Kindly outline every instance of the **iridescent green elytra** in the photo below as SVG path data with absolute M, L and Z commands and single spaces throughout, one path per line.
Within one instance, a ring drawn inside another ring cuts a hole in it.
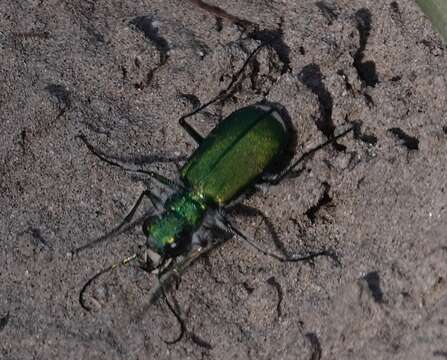
M 164 257 L 172 257 L 185 253 L 193 243 L 193 233 L 199 228 L 206 213 L 211 208 L 219 208 L 226 205 L 257 179 L 280 153 L 286 141 L 286 126 L 277 109 L 268 105 L 252 105 L 236 111 L 220 122 L 200 144 L 198 148 L 183 167 L 180 172 L 186 190 L 173 196 L 165 205 L 165 212 L 156 218 L 152 218 L 144 224 L 143 229 L 149 240 L 148 246 Z

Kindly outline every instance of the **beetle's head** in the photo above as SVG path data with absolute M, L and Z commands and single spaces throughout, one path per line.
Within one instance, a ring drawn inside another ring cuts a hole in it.
M 168 213 L 163 215 L 162 217 L 152 217 L 146 220 L 143 224 L 143 232 L 147 238 L 147 246 L 154 251 L 158 253 L 161 257 L 172 258 L 186 253 L 191 248 L 192 234 L 176 216 Z

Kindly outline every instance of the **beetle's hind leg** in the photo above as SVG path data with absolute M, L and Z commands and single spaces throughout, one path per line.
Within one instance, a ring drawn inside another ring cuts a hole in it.
M 345 136 L 352 131 L 354 131 L 354 125 L 343 131 L 339 134 L 329 139 L 323 143 L 315 147 L 303 154 L 294 162 L 290 165 L 284 170 L 278 174 L 271 176 L 264 176 L 261 180 L 261 182 L 267 183 L 272 185 L 276 185 L 282 181 L 286 177 L 292 173 L 300 163 L 307 161 L 312 155 L 321 149 L 341 138 Z M 298 169 L 298 175 L 302 170 L 303 169 Z
M 227 213 L 235 214 L 243 217 L 256 218 L 260 217 L 262 222 L 266 225 L 268 232 L 271 236 L 273 242 L 278 250 L 283 256 L 288 257 L 290 256 L 290 252 L 286 248 L 280 239 L 274 225 L 270 219 L 260 210 L 254 207 L 239 203 L 227 210 Z M 235 233 L 231 231 L 232 235 Z
M 335 252 L 329 249 L 325 249 L 318 251 L 313 251 L 300 254 L 290 254 L 283 256 L 265 249 L 260 246 L 253 240 L 248 237 L 240 230 L 228 220 L 224 214 L 220 213 L 219 216 L 220 223 L 218 226 L 223 228 L 235 235 L 260 252 L 265 255 L 273 258 L 281 262 L 292 262 L 311 261 L 318 257 L 323 256 L 329 257 L 338 265 L 340 265 L 340 262 Z
M 257 54 L 262 48 L 269 44 L 265 42 L 259 45 L 247 58 L 242 66 L 236 74 L 233 74 L 232 79 L 226 88 L 220 92 L 217 96 L 205 103 L 197 107 L 192 111 L 182 116 L 179 120 L 179 125 L 183 127 L 186 132 L 193 138 L 195 142 L 199 145 L 201 144 L 204 138 L 186 121 L 186 119 L 198 113 L 210 105 L 218 101 L 222 101 L 229 97 L 232 93 L 234 87 L 240 79 L 245 69 L 251 61 Z

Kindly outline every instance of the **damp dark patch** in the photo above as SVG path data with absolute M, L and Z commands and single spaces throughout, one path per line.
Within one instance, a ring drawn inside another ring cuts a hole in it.
M 445 133 L 443 134 L 447 134 L 447 126 L 443 126 L 442 129 L 442 131 Z
M 389 80 L 392 82 L 399 82 L 402 78 L 401 76 L 397 75 L 398 76 L 394 76 Z
M 277 314 L 278 318 L 281 318 L 282 314 L 281 305 L 282 305 L 283 297 L 283 292 L 280 284 L 276 281 L 275 277 L 271 276 L 267 281 L 268 284 L 274 287 L 277 292 L 278 298 L 277 307 L 276 305 L 277 310 Z
M 373 146 L 377 145 L 378 139 L 375 135 L 362 132 L 362 122 L 358 120 L 353 122 L 354 134 L 354 138 Z
M 27 137 L 26 129 L 23 129 L 21 132 L 21 141 L 23 147 L 25 143 L 26 143 Z
M 221 8 L 217 6 L 209 4 L 201 0 L 188 0 L 193 4 L 205 11 L 218 17 L 222 19 L 226 19 L 239 26 L 245 29 L 246 28 L 251 26 L 255 26 L 255 24 L 245 19 L 238 17 L 227 12 Z
M 147 72 L 146 77 L 146 86 L 150 84 L 154 76 L 156 69 L 151 69 Z
M 71 105 L 70 93 L 69 92 L 63 85 L 55 84 L 50 84 L 45 87 L 45 90 L 56 100 L 59 110 L 59 112 L 57 116 L 58 118 L 63 115 L 66 111 L 70 109 Z
M 255 93 L 259 94 L 263 91 L 258 87 L 257 83 L 258 77 L 260 70 L 260 65 L 257 59 L 256 58 L 251 62 L 251 66 L 252 70 L 250 75 L 251 87 L 251 88 Z
M 334 137 L 335 126 L 332 119 L 333 103 L 333 97 L 327 89 L 323 81 L 323 77 L 320 68 L 317 64 L 310 64 L 305 66 L 299 74 L 300 81 L 314 93 L 318 97 L 320 112 L 320 118 L 316 124 L 319 130 L 329 139 Z M 333 145 L 338 151 L 346 151 L 346 146 L 334 142 Z
M 278 29 L 263 29 L 261 30 L 259 25 L 246 19 L 241 18 L 227 12 L 223 9 L 217 6 L 209 4 L 201 0 L 188 0 L 193 4 L 205 11 L 213 15 L 220 20 L 216 20 L 218 32 L 222 25 L 218 25 L 221 20 L 225 19 L 239 26 L 249 33 L 246 37 L 265 43 L 267 43 L 274 49 L 283 65 L 281 72 L 283 74 L 290 70 L 290 49 L 283 40 L 282 22 L 283 20 L 281 17 L 281 22 Z
M 195 39 L 194 38 L 194 43 L 196 51 L 198 54 L 201 60 L 203 60 L 210 52 L 210 48 L 204 43 Z
M 309 341 L 312 347 L 312 354 L 311 352 L 310 360 L 320 360 L 322 357 L 322 348 L 321 343 L 315 333 L 310 332 L 305 334 L 306 339 Z
M 290 49 L 288 45 L 284 42 L 282 28 L 274 30 L 269 29 L 259 30 L 255 30 L 249 33 L 248 37 L 254 40 L 259 41 L 263 43 L 268 43 L 273 49 L 276 53 L 283 66 L 281 70 L 281 75 L 289 71 L 290 71 Z
M 447 359 L 447 351 L 444 351 L 438 350 L 433 352 L 433 356 L 439 357 L 443 357 L 443 358 Z
M 380 277 L 378 273 L 379 272 L 373 271 L 375 272 L 370 272 L 363 277 L 367 284 L 373 298 L 376 303 L 383 303 L 383 292 L 380 285 Z
M 105 127 L 98 121 L 98 124 L 94 123 L 96 122 L 81 121 L 82 124 L 86 126 L 90 131 L 99 135 L 106 135 L 108 138 L 111 135 L 109 130 Z
M 425 39 L 424 39 L 419 42 L 430 50 L 432 50 L 435 48 L 435 44 L 432 41 Z
M 248 295 L 252 294 L 254 290 L 254 288 L 247 282 L 243 282 L 242 285 L 247 292 Z
M 96 45 L 102 45 L 105 41 L 103 34 L 98 31 L 92 24 L 93 20 L 97 15 L 95 14 L 97 5 L 95 1 L 84 1 L 80 2 L 66 2 L 66 6 L 70 9 L 73 15 L 80 20 L 81 25 L 89 37 L 88 41 Z
M 401 25 L 403 24 L 402 17 L 402 15 L 400 7 L 397 1 L 393 1 L 390 3 L 391 17 L 393 20 Z
M 330 186 L 327 182 L 322 182 L 323 188 L 323 193 L 317 203 L 317 204 L 309 208 L 305 213 L 305 214 L 311 222 L 313 224 L 315 224 L 318 211 L 325 206 L 332 202 L 332 198 L 329 196 Z
M 371 110 L 372 106 L 373 108 L 375 104 L 373 99 L 370 95 L 365 92 L 363 94 L 365 101 L 367 105 Z
M 158 27 L 154 25 L 154 19 L 149 16 L 140 16 L 136 17 L 129 22 L 129 24 L 134 26 L 138 31 L 142 32 L 145 37 L 156 47 L 160 54 L 159 66 L 161 66 L 165 64 L 168 58 L 168 54 L 170 49 L 168 41 L 160 35 Z
M 221 32 L 223 29 L 223 19 L 220 17 L 216 16 L 215 18 L 216 22 L 215 27 L 217 32 Z
M 201 105 L 201 103 L 199 99 L 196 95 L 192 94 L 183 93 L 179 94 L 179 98 L 187 101 L 191 104 L 194 109 L 199 108 Z
M 355 15 L 355 18 L 357 22 L 357 29 L 359 33 L 360 41 L 359 47 L 353 57 L 354 61 L 353 65 L 357 71 L 359 78 L 368 86 L 374 87 L 379 83 L 378 76 L 376 70 L 376 64 L 372 61 L 364 61 L 364 51 L 365 51 L 372 27 L 372 15 L 368 9 L 363 8 L 357 11 Z
M 86 24 L 85 29 L 88 35 L 93 39 L 95 43 L 103 43 L 105 42 L 104 35 L 97 30 L 97 29 L 92 26 Z
M 435 56 L 438 56 L 443 53 L 444 47 L 442 43 L 438 43 L 434 41 L 425 39 L 419 42 L 426 47 L 430 52 L 431 54 Z
M 390 4 L 390 8 L 392 12 L 398 14 L 400 16 L 401 14 L 399 5 L 397 1 L 392 1 Z
M 339 14 L 338 10 L 335 4 L 328 3 L 324 1 L 319 1 L 314 5 L 316 5 L 328 22 L 328 25 L 332 25 L 334 21 L 338 18 Z
M 28 227 L 27 229 L 17 234 L 18 235 L 20 236 L 24 234 L 29 234 L 31 238 L 31 243 L 35 248 L 46 249 L 50 249 L 51 247 L 49 243 L 42 234 L 41 230 L 37 228 L 33 227 Z
M 10 314 L 9 311 L 6 315 L 1 318 L 0 319 L 0 332 L 2 332 L 4 330 L 8 323 L 10 318 Z
M 46 40 L 49 39 L 50 33 L 46 31 L 30 31 L 32 32 L 13 33 L 12 36 L 17 39 L 23 40 L 28 39 L 32 39 L 34 38 Z
M 208 350 L 212 350 L 212 348 L 213 348 L 211 344 L 201 338 L 197 335 L 193 333 L 192 335 L 191 333 L 191 338 L 192 342 L 193 342 L 197 345 L 203 348 Z
M 45 246 L 43 247 L 48 247 L 48 242 L 43 236 L 40 229 L 31 227 L 31 228 L 28 229 L 28 231 L 31 235 L 34 243 L 34 245 Z
M 126 67 L 123 65 L 120 66 L 120 67 L 122 75 L 123 82 L 124 81 L 126 81 L 128 76 L 128 72 Z
M 143 90 L 144 89 L 150 84 L 153 79 L 154 75 L 156 71 L 159 67 L 158 67 L 154 69 L 150 69 L 147 73 L 144 80 L 141 81 L 134 84 L 135 89 L 139 90 Z
M 299 52 L 301 55 L 305 55 L 306 53 L 305 48 L 302 46 L 299 47 Z
M 406 147 L 409 150 L 419 150 L 419 140 L 415 137 L 409 135 L 405 133 L 402 129 L 398 128 L 391 128 L 387 130 L 393 135 L 400 140 L 402 145 Z
M 350 82 L 348 77 L 343 70 L 339 70 L 338 69 L 337 74 L 342 77 L 344 81 L 345 89 L 352 94 L 354 94 L 354 91 L 352 86 Z
M 19 144 L 22 150 L 23 155 L 27 154 L 26 153 L 26 146 L 28 141 L 28 137 L 27 130 L 25 127 L 20 133 Z

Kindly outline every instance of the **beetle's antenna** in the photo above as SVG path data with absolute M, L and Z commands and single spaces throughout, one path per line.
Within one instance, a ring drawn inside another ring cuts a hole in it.
M 180 325 L 181 330 L 179 335 L 173 340 L 169 341 L 163 340 L 166 344 L 171 345 L 176 343 L 180 341 L 183 337 L 187 329 L 184 321 L 178 312 L 169 300 L 167 296 L 165 290 L 166 282 L 165 278 L 167 272 L 170 280 L 174 273 L 173 268 L 174 262 L 170 262 L 169 264 L 165 266 L 166 262 L 171 259 L 164 257 L 163 256 L 160 260 L 158 265 L 154 268 L 149 268 L 146 266 L 139 265 L 138 267 L 142 270 L 148 273 L 152 273 L 157 271 L 158 286 L 157 287 L 157 294 L 161 295 L 168 307 L 172 314 L 173 314 Z M 151 303 L 154 303 L 153 298 L 151 295 Z M 178 274 L 175 272 L 176 276 Z
M 160 270 L 157 275 L 159 283 L 159 287 L 161 294 L 164 299 L 166 304 L 171 312 L 175 317 L 180 325 L 181 330 L 179 335 L 173 340 L 167 341 L 168 340 L 163 340 L 166 344 L 171 345 L 172 345 L 179 342 L 183 337 L 187 329 L 184 321 L 173 305 L 169 300 L 167 296 L 164 288 L 164 284 L 161 283 L 161 278 L 162 274 Z
M 116 269 L 119 267 L 127 265 L 131 262 L 137 259 L 137 254 L 134 254 L 130 256 L 125 258 L 119 262 L 112 265 L 102 270 L 96 274 L 85 283 L 81 290 L 79 294 L 79 302 L 82 308 L 87 311 L 90 312 L 91 308 L 86 305 L 84 301 L 84 297 L 83 296 L 86 290 L 90 285 L 90 284 L 102 275 L 106 273 Z
M 181 331 L 179 335 L 174 340 L 168 341 L 164 340 L 165 344 L 171 345 L 176 343 L 180 341 L 183 337 L 186 331 L 186 326 L 183 319 L 169 300 L 164 289 L 164 285 L 160 282 L 162 274 L 161 268 L 165 265 L 165 259 L 162 259 L 159 265 L 154 269 L 159 271 L 157 276 L 160 284 L 159 290 L 167 305 L 169 309 L 175 317 L 180 325 Z M 119 262 L 112 265 L 102 270 L 89 279 L 84 285 L 81 290 L 79 294 L 79 302 L 82 308 L 90 313 L 91 308 L 85 304 L 84 298 L 84 294 L 89 286 L 98 278 L 104 274 L 117 269 L 122 266 L 127 266 L 131 262 L 137 259 L 137 254 L 134 254 L 125 258 Z M 139 266 L 139 268 L 147 272 L 149 272 L 146 267 Z
M 260 252 L 265 255 L 273 258 L 281 262 L 293 262 L 308 261 L 312 260 L 317 257 L 323 256 L 327 256 L 334 260 L 339 265 L 339 260 L 334 252 L 330 250 L 323 250 L 316 252 L 310 252 L 306 254 L 297 256 L 289 256 L 285 257 L 264 249 L 262 248 L 252 240 L 245 235 L 226 218 L 222 216 L 224 224 L 229 230 L 238 236 L 247 243 L 254 248 Z

